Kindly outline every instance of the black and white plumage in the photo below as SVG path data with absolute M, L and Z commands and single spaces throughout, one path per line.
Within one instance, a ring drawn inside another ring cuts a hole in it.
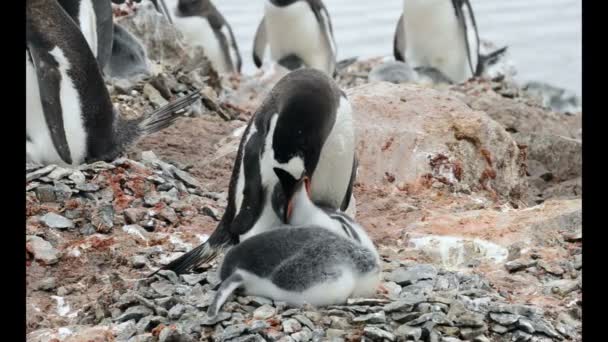
M 210 0 L 166 0 L 168 11 L 173 23 L 190 45 L 203 47 L 206 55 L 216 70 L 221 73 L 232 72 L 240 73 L 242 62 L 238 46 L 231 27 L 224 17 L 217 9 Z
M 472 8 L 468 0 L 404 0 L 403 12 L 398 21 L 395 32 L 393 45 L 395 60 L 404 61 L 414 67 L 434 67 L 455 83 L 459 83 L 482 74 L 485 68 L 495 59 L 506 51 L 506 46 L 486 56 L 480 54 L 480 47 L 478 32 Z
M 272 60 L 277 62 L 291 55 L 297 57 L 308 67 L 317 69 L 334 76 L 336 65 L 337 49 L 333 33 L 333 29 L 328 11 L 321 0 L 265 0 L 264 16 L 256 31 L 253 50 L 253 58 L 257 68 L 262 66 L 266 46 L 270 47 L 270 55 Z M 283 65 L 289 67 L 292 63 Z
M 236 244 L 274 227 L 282 222 L 285 197 L 273 168 L 280 168 L 297 178 L 304 174 L 311 178 L 311 195 L 315 202 L 332 208 L 345 210 L 349 207 L 356 170 L 354 129 L 352 119 L 352 111 L 349 101 L 333 80 L 322 72 L 314 69 L 299 69 L 284 76 L 275 86 L 254 114 L 245 131 L 238 150 L 229 187 L 227 208 L 218 226 L 207 241 L 164 267 L 180 274 L 214 258 L 221 249 Z
M 113 32 L 113 14 L 110 0 L 58 0 L 59 3 L 68 14 L 73 19 L 80 29 L 94 55 L 97 59 L 102 69 L 109 60 L 112 48 Z
M 175 112 L 188 106 L 199 98 L 198 92 L 180 99 L 156 111 L 134 120 L 125 120 L 115 111 L 96 60 L 86 40 L 76 24 L 56 1 L 38 0 L 27 0 L 26 5 L 26 150 L 27 161 L 45 164 L 74 165 L 100 160 L 110 160 L 119 155 L 125 147 L 139 137 L 162 129 L 169 125 L 180 115 Z
M 276 227 L 272 230 L 259 234 L 228 250 L 220 269 L 220 277 L 222 283 L 207 313 L 209 317 L 214 317 L 232 292 L 241 288 L 246 295 L 262 296 L 296 305 L 307 303 L 317 306 L 343 303 L 350 297 L 368 297 L 373 295 L 380 283 L 381 267 L 379 255 L 373 243 L 363 228 L 346 215 L 338 211 L 327 209 L 323 210 L 315 205 L 308 196 L 305 184 L 307 180 L 305 176 L 296 186 L 295 194 L 287 202 L 291 208 L 287 217 L 290 225 Z M 278 175 L 282 178 L 292 178 L 289 174 L 279 171 Z

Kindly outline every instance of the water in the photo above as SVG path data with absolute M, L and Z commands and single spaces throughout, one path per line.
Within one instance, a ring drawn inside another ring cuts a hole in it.
M 518 71 L 517 80 L 521 81 L 536 80 L 543 81 L 572 91 L 581 96 L 582 45 L 581 40 L 582 5 L 580 0 L 471 0 L 476 16 L 480 37 L 493 42 L 499 46 L 508 45 L 511 57 Z M 331 17 L 338 48 L 338 59 L 356 56 L 367 57 L 392 55 L 392 42 L 396 23 L 402 8 L 402 0 L 324 0 Z M 237 39 L 244 62 L 244 73 L 252 73 L 255 69 L 252 59 L 252 48 L 255 32 L 263 13 L 263 0 L 215 0 L 214 2 L 231 24 Z

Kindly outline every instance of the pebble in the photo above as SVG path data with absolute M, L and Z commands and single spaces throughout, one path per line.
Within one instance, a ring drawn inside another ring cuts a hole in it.
M 463 339 L 468 340 L 470 340 L 483 334 L 487 331 L 487 326 L 483 326 L 478 328 L 471 328 L 467 327 L 460 329 L 460 335 Z
M 200 183 L 196 179 L 186 172 L 178 169 L 177 168 L 173 168 L 172 170 L 174 174 L 178 179 L 182 181 L 187 185 L 194 188 L 200 188 Z
M 347 319 L 343 317 L 330 316 L 331 322 L 330 327 L 336 329 L 340 329 L 345 330 L 350 328 L 351 326 L 348 319 Z
M 160 332 L 158 342 L 189 342 L 194 340 L 190 335 L 186 333 L 178 326 L 167 326 Z
M 156 339 L 155 338 L 151 333 L 143 333 L 145 334 L 140 334 L 132 337 L 127 341 L 129 342 L 152 342 Z
M 297 342 L 306 342 L 311 340 L 313 335 L 313 334 L 310 328 L 305 327 L 300 331 L 292 334 L 291 337 Z
M 174 306 L 168 311 L 168 318 L 174 320 L 176 320 L 180 318 L 184 312 L 185 310 L 185 306 L 181 304 L 178 304 Z
M 264 304 L 256 309 L 253 313 L 253 318 L 261 320 L 270 318 L 276 314 L 276 309 L 268 304 Z
M 189 285 L 193 286 L 199 283 L 202 283 L 206 278 L 206 274 L 204 273 L 200 273 L 196 274 L 184 274 L 180 275 L 181 280 L 186 283 Z
M 61 256 L 60 252 L 56 249 L 47 241 L 37 236 L 26 236 L 26 247 L 29 252 L 33 254 L 35 259 L 42 262 L 47 265 L 51 265 L 57 263 Z
M 29 182 L 35 180 L 44 176 L 52 172 L 56 167 L 55 165 L 49 165 L 47 166 L 32 172 L 26 174 L 26 182 Z
M 289 334 L 300 331 L 302 327 L 299 321 L 295 319 L 291 318 L 288 319 L 282 322 L 283 331 L 288 334 Z
M 532 337 L 533 336 L 525 332 L 521 331 L 518 330 L 513 333 L 511 341 L 516 342 L 524 342 L 529 341 Z
M 506 326 L 513 324 L 514 324 L 518 321 L 520 316 L 519 315 L 504 313 L 490 313 L 490 318 L 501 325 Z
M 119 341 L 123 341 L 127 340 L 136 334 L 137 332 L 136 324 L 134 320 L 130 320 L 119 324 L 115 327 L 115 329 L 116 339 Z
M 325 330 L 325 334 L 327 338 L 335 338 L 344 336 L 346 333 L 346 331 L 339 329 L 334 329 L 330 328 Z
M 308 318 L 306 316 L 302 315 L 295 315 L 293 318 L 297 320 L 304 325 L 310 329 L 311 331 L 315 329 L 314 323 Z
M 385 313 L 382 311 L 378 313 L 373 313 L 355 318 L 355 319 L 352 320 L 355 322 L 364 322 L 370 324 L 379 324 L 386 323 L 386 317 Z
M 226 327 L 220 337 L 220 340 L 224 341 L 225 340 L 231 339 L 237 337 L 241 335 L 247 331 L 248 327 L 246 324 L 235 324 L 237 325 L 233 325 Z
M 40 185 L 35 189 L 37 198 L 39 199 L 39 201 L 43 203 L 48 202 L 55 202 L 56 198 L 55 194 L 54 187 L 50 185 Z
M 413 327 L 406 324 L 399 326 L 395 331 L 395 335 L 400 338 L 409 339 L 413 339 L 417 341 L 421 338 L 422 334 L 422 329 L 418 327 Z
M 535 331 L 531 321 L 526 318 L 522 317 L 517 322 L 517 327 L 523 331 L 527 332 L 528 333 L 534 333 Z
M 76 189 L 86 192 L 94 192 L 99 190 L 100 189 L 99 185 L 92 183 L 81 183 L 76 185 Z
M 168 104 L 168 102 L 160 93 L 156 88 L 149 83 L 146 83 L 143 88 L 143 93 L 148 99 L 153 105 L 154 103 L 155 108 L 159 108 L 163 106 Z
M 145 256 L 141 255 L 135 255 L 134 257 L 133 255 L 131 262 L 133 267 L 137 269 L 141 268 L 145 266 L 147 262 L 147 258 Z
M 151 316 L 153 313 L 151 309 L 147 307 L 142 305 L 137 305 L 139 306 L 134 306 L 129 308 L 120 316 L 115 320 L 118 322 L 123 322 L 134 319 L 132 320 L 138 321 L 142 318 L 147 316 Z
M 159 316 L 146 316 L 141 319 L 137 324 L 137 332 L 138 334 L 142 334 L 148 332 L 149 332 L 160 324 L 165 324 L 167 323 L 166 318 Z
M 419 265 L 415 265 L 407 269 L 403 268 L 400 268 L 394 271 L 389 275 L 388 280 L 392 281 L 400 285 L 405 286 L 410 285 L 416 283 L 421 280 L 433 279 L 437 276 L 438 272 L 434 266 L 427 264 L 421 264 Z
M 375 340 L 383 340 L 385 339 L 389 341 L 395 341 L 395 335 L 389 332 L 376 327 L 370 326 L 366 326 L 364 329 L 364 335 L 371 338 Z
M 224 321 L 231 318 L 231 314 L 226 312 L 221 312 L 216 315 L 216 316 L 212 318 L 206 317 L 199 322 L 203 325 L 208 326 L 209 326 L 217 324 L 219 322 Z
M 48 277 L 43 279 L 38 283 L 37 288 L 38 290 L 45 291 L 50 291 L 56 288 L 57 284 L 56 283 L 56 278 L 54 277 Z
M 61 229 L 66 229 L 74 227 L 74 223 L 70 220 L 61 215 L 51 212 L 49 212 L 40 218 L 41 222 L 50 228 Z
M 160 281 L 151 284 L 151 288 L 159 294 L 163 296 L 172 296 L 175 291 L 175 286 L 172 284 L 168 282 L 160 282 Z

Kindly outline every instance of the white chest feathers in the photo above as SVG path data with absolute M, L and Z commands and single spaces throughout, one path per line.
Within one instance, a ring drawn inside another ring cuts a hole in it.
M 301 58 L 310 67 L 327 72 L 333 54 L 331 50 L 332 46 L 327 46 L 325 35 L 328 33 L 323 31 L 308 3 L 304 1 L 299 1 L 285 7 L 278 7 L 267 1 L 265 3 L 265 17 L 266 33 L 272 59 L 277 60 L 290 54 L 295 54 Z
M 472 76 L 471 70 L 468 59 L 468 53 L 465 41 L 466 36 L 456 16 L 452 1 L 448 0 L 404 0 L 404 30 L 406 46 L 405 56 L 406 60 L 412 67 L 423 66 L 431 66 L 438 69 L 455 82 L 461 82 Z

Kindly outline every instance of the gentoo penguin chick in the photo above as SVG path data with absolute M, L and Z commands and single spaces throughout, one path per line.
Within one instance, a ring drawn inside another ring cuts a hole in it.
M 266 46 L 270 47 L 270 56 L 273 61 L 279 61 L 290 55 L 297 56 L 308 67 L 323 71 L 329 75 L 335 75 L 337 50 L 333 34 L 333 30 L 328 11 L 321 0 L 265 0 L 264 16 L 256 31 L 253 50 L 253 59 L 256 66 L 261 68 Z
M 137 75 L 146 75 L 150 73 L 150 64 L 144 46 L 138 39 L 119 24 L 115 22 L 111 56 L 109 62 L 103 71 L 110 77 L 127 78 Z
M 217 71 L 221 73 L 228 73 L 233 72 L 240 73 L 242 62 L 237 43 L 232 30 L 229 24 L 213 4 L 208 0 L 167 0 L 168 11 L 174 24 L 184 37 L 187 43 L 194 46 L 202 46 L 207 57 Z
M 26 5 L 26 154 L 28 161 L 45 164 L 73 165 L 100 160 L 111 160 L 120 154 L 126 146 L 139 137 L 167 127 L 180 115 L 175 112 L 182 110 L 200 97 L 197 91 L 162 108 L 135 120 L 125 120 L 114 109 L 98 65 L 83 35 L 73 21 L 56 1 L 40 0 L 27 0 Z
M 345 210 L 349 207 L 356 170 L 355 140 L 351 106 L 346 96 L 329 76 L 318 70 L 307 68 L 290 72 L 278 82 L 252 117 L 243 135 L 235 161 L 228 192 L 228 204 L 220 223 L 207 241 L 164 267 L 177 273 L 182 273 L 214 258 L 220 250 L 248 239 L 281 223 L 283 204 L 286 198 L 273 168 L 282 168 L 298 179 L 303 173 L 311 179 L 311 196 L 314 201 L 331 208 Z
M 288 220 L 292 225 L 280 226 L 255 236 L 228 250 L 220 269 L 221 284 L 212 303 L 206 312 L 209 317 L 215 317 L 231 293 L 238 289 L 242 289 L 246 295 L 262 296 L 296 305 L 307 303 L 318 306 L 344 303 L 350 297 L 368 297 L 373 295 L 380 283 L 381 265 L 377 250 L 363 228 L 342 213 L 336 212 L 336 216 L 328 214 L 313 204 L 304 188 L 309 188 L 307 177 L 296 184 L 295 198 L 288 201 Z M 284 176 L 290 178 L 290 174 L 285 171 Z
M 426 66 L 436 68 L 453 82 L 460 83 L 482 74 L 488 61 L 505 52 L 507 47 L 498 50 L 487 56 L 479 55 L 479 37 L 472 8 L 468 0 L 404 0 L 403 12 L 398 21 L 394 37 L 394 55 L 396 60 L 406 62 L 414 67 Z
M 58 2 L 79 27 L 101 68 L 105 66 L 109 60 L 112 49 L 113 31 L 113 16 L 111 2 L 108 0 L 58 0 Z

